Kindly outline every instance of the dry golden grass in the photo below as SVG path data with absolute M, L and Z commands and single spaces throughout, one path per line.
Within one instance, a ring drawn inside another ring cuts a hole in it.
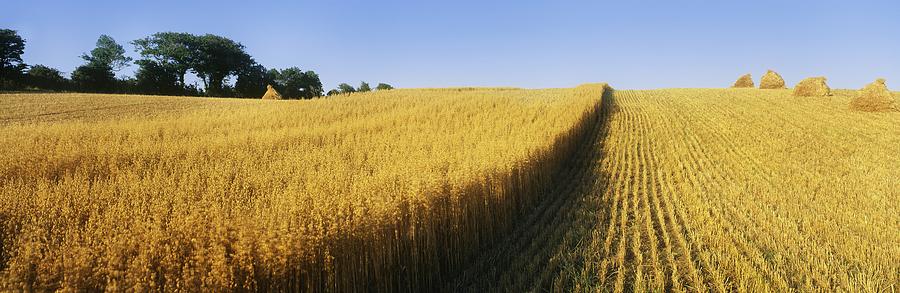
M 827 85 L 825 77 L 811 77 L 802 80 L 794 87 L 793 91 L 793 95 L 802 97 L 823 96 L 828 96 L 832 94 L 829 86 Z
M 594 188 L 575 198 L 579 208 L 566 211 L 567 215 L 578 215 L 562 235 L 575 234 L 560 241 L 549 253 L 561 268 L 553 281 L 544 281 L 545 289 L 554 291 L 614 292 L 695 292 L 894 292 L 900 289 L 900 163 L 900 113 L 861 113 L 846 108 L 855 92 L 837 89 L 834 96 L 821 99 L 790 99 L 790 91 L 762 91 L 751 89 L 669 89 L 648 91 L 616 91 L 611 98 L 606 130 L 597 150 Z
M 752 80 L 752 75 L 748 73 L 748 74 L 743 75 L 736 80 L 732 86 L 732 88 L 754 88 L 755 86 L 753 79 Z
M 241 100 L 99 95 L 0 95 L 0 227 L 0 290 L 75 291 L 227 291 L 236 289 L 330 291 L 426 291 L 438 287 L 472 257 L 508 231 L 526 208 L 540 198 L 586 131 L 596 120 L 604 85 L 587 85 L 572 89 L 448 89 L 394 90 L 315 100 L 272 103 L 256 100 Z M 177 109 L 157 114 L 158 108 Z
M 768 70 L 762 77 L 760 81 L 760 89 L 785 89 L 786 87 L 785 82 L 781 76 L 778 73 L 771 70 Z

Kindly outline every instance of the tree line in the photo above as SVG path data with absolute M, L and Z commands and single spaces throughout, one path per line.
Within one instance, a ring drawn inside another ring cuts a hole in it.
M 371 87 L 367 82 L 363 81 L 359 86 L 355 88 L 347 83 L 343 83 L 339 84 L 337 88 L 328 91 L 326 96 L 331 96 L 341 94 L 349 94 L 357 92 L 367 92 L 372 91 Z M 390 90 L 394 87 L 385 83 L 378 83 L 375 89 L 378 90 Z
M 80 56 L 85 62 L 73 70 L 69 78 L 64 77 L 62 71 L 43 65 L 28 65 L 21 59 L 25 49 L 25 40 L 13 30 L 0 29 L 0 90 L 17 90 L 28 89 L 106 93 L 236 97 L 256 98 L 264 95 L 267 85 L 271 84 L 287 99 L 307 99 L 324 95 L 324 90 L 318 74 L 311 70 L 304 71 L 297 67 L 281 69 L 268 69 L 254 60 L 240 43 L 224 37 L 210 34 L 200 35 L 175 32 L 161 32 L 130 42 L 140 56 L 136 61 L 125 55 L 125 49 L 110 36 L 100 35 L 93 50 Z M 345 83 L 328 92 L 329 95 L 371 91 L 369 85 L 363 82 L 357 89 Z M 133 77 L 117 78 L 115 73 L 132 64 L 138 66 Z M 194 74 L 202 84 L 189 84 L 184 80 L 188 73 Z M 375 88 L 380 90 L 393 89 L 390 85 L 381 83 Z

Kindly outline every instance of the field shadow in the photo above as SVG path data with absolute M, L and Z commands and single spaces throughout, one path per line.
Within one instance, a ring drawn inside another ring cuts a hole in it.
M 531 210 L 526 213 L 509 234 L 478 256 L 465 270 L 458 273 L 442 288 L 444 292 L 547 291 L 554 286 L 554 278 L 563 271 L 578 266 L 579 259 L 563 256 L 568 252 L 573 251 L 578 244 L 588 239 L 599 222 L 595 214 L 604 211 L 602 207 L 591 202 L 590 197 L 601 196 L 608 184 L 606 177 L 599 168 L 603 155 L 603 146 L 609 130 L 608 117 L 617 110 L 613 98 L 614 90 L 607 87 L 603 95 L 597 117 L 589 133 L 582 138 L 577 149 L 567 160 L 565 168 L 554 176 L 552 187 Z

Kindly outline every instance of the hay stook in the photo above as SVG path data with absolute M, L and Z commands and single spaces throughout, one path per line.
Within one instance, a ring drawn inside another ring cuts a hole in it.
M 754 88 L 755 86 L 753 79 L 752 80 L 752 75 L 748 73 L 748 74 L 743 75 L 736 80 L 732 86 L 732 88 Z
M 263 96 L 262 99 L 267 100 L 280 100 L 283 98 L 282 97 L 272 85 L 267 85 L 267 90 Z
M 772 70 L 768 70 L 766 74 L 763 75 L 760 81 L 760 89 L 786 89 L 785 82 L 783 78 L 779 74 Z
M 826 84 L 827 79 L 824 77 L 809 77 L 801 81 L 794 87 L 793 92 L 793 96 L 803 97 L 824 96 L 828 96 L 832 95 L 831 88 Z
M 853 110 L 869 112 L 887 112 L 900 110 L 895 100 L 892 92 L 887 88 L 885 79 L 880 78 L 858 91 L 858 96 L 850 101 L 850 108 Z

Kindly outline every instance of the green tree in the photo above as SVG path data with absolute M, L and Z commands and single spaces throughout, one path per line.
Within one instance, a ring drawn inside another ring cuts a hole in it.
M 363 81 L 362 81 L 360 85 L 357 90 L 359 92 L 367 92 L 371 91 L 371 88 L 369 84 Z
M 227 38 L 210 34 L 197 37 L 191 47 L 192 55 L 192 70 L 204 83 L 208 95 L 215 96 L 225 94 L 224 85 L 228 78 L 237 74 L 254 63 L 251 57 L 244 51 L 245 47 L 241 44 Z
M 300 68 L 295 67 L 291 67 L 280 71 L 274 70 L 275 74 L 276 88 L 281 93 L 283 97 L 290 99 L 308 99 L 322 95 L 323 88 L 318 75 L 312 71 L 303 72 Z
M 133 59 L 124 55 L 125 51 L 123 47 L 119 44 L 111 37 L 107 35 L 101 35 L 96 42 L 96 47 L 88 54 L 84 54 L 80 57 L 89 63 L 96 63 L 111 68 L 112 71 L 118 71 L 127 66 Z
M 267 70 L 247 54 L 243 45 L 228 38 L 209 34 L 198 36 L 186 33 L 162 32 L 132 42 L 143 58 L 136 63 L 143 67 L 149 67 L 143 72 L 158 74 L 173 74 L 182 87 L 189 88 L 184 81 L 185 75 L 189 70 L 202 80 L 206 94 L 212 96 L 235 95 L 245 97 L 257 97 L 263 94 L 268 84 L 272 84 L 283 96 L 291 98 L 309 98 L 321 95 L 323 90 L 319 76 L 313 71 L 304 72 L 298 68 L 289 68 L 282 71 L 274 69 Z M 229 81 L 235 78 L 234 87 L 229 86 Z M 161 77 L 152 80 L 169 80 Z
M 238 73 L 235 85 L 235 91 L 239 97 L 250 98 L 259 98 L 264 94 L 268 85 L 277 86 L 276 81 L 279 72 L 275 69 L 267 71 L 265 67 L 258 64 L 254 64 Z
M 34 65 L 27 72 L 26 82 L 29 86 L 41 89 L 59 91 L 67 89 L 68 82 L 59 70 L 43 65 Z
M 184 95 L 185 91 L 178 78 L 176 70 L 166 64 L 161 64 L 153 60 L 143 59 L 134 62 L 140 66 L 135 75 L 135 87 L 138 92 L 146 94 L 173 95 Z
M 151 61 L 162 67 L 169 69 L 177 79 L 180 86 L 186 87 L 185 76 L 193 65 L 193 61 L 196 53 L 193 49 L 197 37 L 187 33 L 165 32 L 160 32 L 145 38 L 132 41 L 136 51 L 139 52 L 144 60 Z M 138 64 L 150 64 L 145 62 Z
M 76 68 L 72 74 L 72 82 L 79 91 L 108 93 L 116 90 L 118 84 L 113 72 L 126 66 L 130 62 L 131 58 L 124 56 L 124 50 L 121 45 L 117 44 L 114 39 L 106 35 L 101 35 L 96 43 L 96 48 L 91 50 L 90 54 L 84 54 L 81 56 L 87 63 Z
M 376 85 L 376 90 L 391 90 L 395 88 L 389 84 L 384 83 L 380 83 Z
M 84 92 L 94 92 L 105 93 L 114 92 L 116 85 L 116 80 L 111 67 L 105 64 L 89 62 L 87 64 L 79 66 L 73 71 L 71 79 L 78 90 Z
M 349 94 L 357 91 L 356 90 L 356 89 L 350 85 L 346 83 L 341 83 L 340 85 L 339 83 L 337 90 L 342 94 Z
M 311 70 L 305 72 L 303 77 L 303 81 L 306 90 L 303 92 L 305 93 L 304 98 L 310 99 L 311 98 L 322 96 L 324 89 L 318 74 Z
M 302 91 L 304 90 L 302 81 L 303 73 L 298 67 L 292 67 L 281 70 L 275 70 L 276 73 L 275 78 L 276 88 L 282 96 L 287 99 L 292 99 L 301 98 Z
M 11 89 L 19 87 L 24 76 L 23 72 L 27 67 L 20 55 L 24 54 L 25 41 L 15 30 L 5 29 L 0 29 L 0 90 L 5 89 Z
M 340 94 L 340 91 L 336 89 L 331 89 L 333 90 L 329 90 L 326 95 L 328 96 L 332 96 Z

